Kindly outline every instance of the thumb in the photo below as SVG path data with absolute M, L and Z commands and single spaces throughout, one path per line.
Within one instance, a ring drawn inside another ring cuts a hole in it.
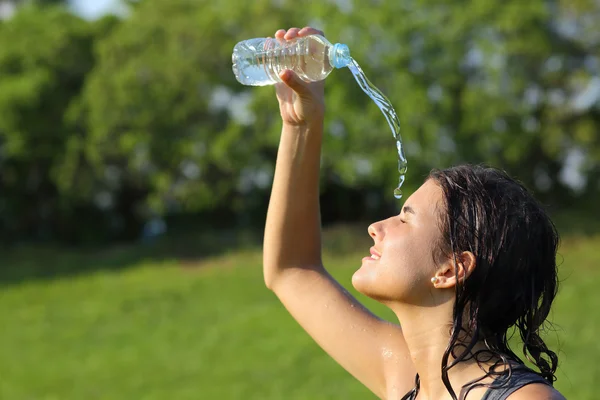
M 293 70 L 286 69 L 281 72 L 279 76 L 284 83 L 298 94 L 300 95 L 307 92 L 306 82 L 299 78 L 297 74 Z

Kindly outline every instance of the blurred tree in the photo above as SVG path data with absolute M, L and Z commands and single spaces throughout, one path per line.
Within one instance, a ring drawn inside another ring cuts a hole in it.
M 10 6 L 17 7 L 29 5 L 53 5 L 62 4 L 67 5 L 69 2 L 69 0 L 0 0 L 0 7 L 6 7 Z
M 49 4 L 47 5 L 53 4 L 51 5 L 58 4 L 65 4 L 69 3 L 69 0 L 2 0 L 2 2 L 7 3 L 11 3 L 18 6 L 23 5 L 32 5 Z
M 272 174 L 273 142 L 260 127 L 271 127 L 276 120 L 273 110 L 255 115 L 250 108 L 253 91 L 236 83 L 231 68 L 231 51 L 236 41 L 253 34 L 255 21 L 274 28 L 285 21 L 269 1 L 263 0 L 241 5 L 237 2 L 181 1 L 156 0 L 139 3 L 129 19 L 98 45 L 99 63 L 89 78 L 85 91 L 85 108 L 80 111 L 89 126 L 84 158 L 94 167 L 96 185 L 91 191 L 104 191 L 110 199 L 106 210 L 135 216 L 140 223 L 156 214 L 181 210 L 193 211 L 223 208 L 232 212 L 244 210 L 250 204 L 261 205 Z M 266 125 L 256 119 L 266 119 L 270 121 Z M 72 190 L 80 191 L 77 185 Z
M 257 0 L 252 2 L 193 0 L 133 0 L 127 20 L 112 17 L 90 24 L 62 11 L 26 10 L 0 26 L 0 140 L 1 194 L 0 211 L 7 231 L 31 232 L 36 226 L 77 237 L 90 226 L 113 237 L 137 237 L 145 220 L 165 214 L 188 216 L 201 211 L 206 224 L 210 215 L 246 222 L 263 221 L 281 125 L 273 88 L 246 87 L 236 82 L 231 69 L 231 51 L 238 40 L 272 35 L 277 28 L 310 25 L 323 29 L 332 42 L 345 42 L 371 81 L 389 97 L 400 118 L 410 168 L 405 186 L 407 194 L 417 187 L 431 168 L 442 168 L 461 162 L 487 162 L 520 177 L 546 201 L 560 206 L 597 198 L 600 175 L 599 111 L 600 85 L 600 36 L 594 24 L 600 12 L 598 3 L 590 0 L 533 2 L 486 0 L 441 3 L 430 0 L 373 0 L 361 3 L 339 0 L 302 4 L 288 0 Z M 398 180 L 394 139 L 380 111 L 360 89 L 347 69 L 340 70 L 327 77 L 327 113 L 322 185 L 324 220 L 382 217 L 398 206 L 391 193 Z M 49 218 L 63 223 L 46 223 Z
M 443 3 L 426 1 L 376 1 L 358 10 L 349 2 L 337 2 L 337 12 L 323 7 L 320 13 L 313 15 L 323 21 L 328 34 L 348 43 L 354 56 L 376 85 L 386 92 L 399 113 L 409 160 L 408 186 L 420 183 L 421 177 L 432 167 L 438 168 L 461 162 L 485 162 L 507 169 L 537 191 L 541 197 L 558 205 L 569 205 L 578 196 L 598 192 L 597 174 L 600 167 L 600 138 L 597 134 L 600 99 L 599 36 L 594 22 L 600 15 L 598 2 L 582 1 L 575 7 L 554 1 L 534 2 L 481 0 L 472 2 L 468 8 L 461 2 Z M 330 133 L 337 133 L 337 153 L 329 161 L 345 183 L 377 182 L 377 187 L 392 187 L 396 175 L 391 158 L 394 154 L 382 133 L 387 130 L 378 112 L 351 82 L 347 74 L 339 74 L 345 85 L 333 78 L 329 89 Z M 367 115 L 361 124 L 353 115 Z M 360 170 L 371 171 L 361 177 Z
M 62 172 L 72 162 L 73 149 L 81 145 L 81 133 L 68 124 L 65 118 L 67 110 L 74 105 L 83 85 L 85 77 L 93 65 L 92 44 L 96 26 L 80 19 L 61 8 L 46 8 L 26 7 L 0 26 L 0 135 L 0 234 L 4 240 L 27 237 L 32 238 L 49 238 L 67 226 L 73 231 L 75 223 L 82 221 L 73 200 L 63 195 L 60 190 Z
M 229 61 L 234 42 L 252 37 L 271 35 L 276 28 L 311 24 L 323 29 L 333 41 L 345 42 L 372 81 L 387 94 L 399 112 L 409 159 L 408 189 L 415 188 L 429 169 L 461 162 L 487 162 L 507 169 L 533 187 L 569 202 L 572 196 L 561 180 L 565 158 L 576 148 L 597 148 L 597 135 L 575 134 L 566 127 L 562 115 L 569 114 L 568 97 L 574 95 L 569 82 L 583 78 L 579 72 L 592 51 L 560 33 L 561 7 L 555 2 L 479 1 L 467 9 L 459 2 L 442 5 L 429 1 L 374 1 L 358 9 L 350 2 L 322 2 L 300 7 L 292 1 L 259 1 L 247 5 L 184 1 L 148 0 L 137 3 L 132 17 L 99 46 L 100 62 L 86 86 L 86 114 L 90 132 L 86 157 L 94 163 L 96 179 L 103 183 L 108 171 L 117 171 L 124 188 L 141 188 L 126 208 L 141 217 L 181 208 L 192 210 L 226 207 L 239 215 L 248 215 L 253 206 L 265 203 L 280 126 L 272 88 L 247 88 L 234 81 Z M 391 192 L 397 180 L 394 143 L 384 119 L 370 99 L 362 93 L 346 69 L 328 77 L 328 112 L 323 191 L 334 202 L 338 217 L 360 217 L 366 206 L 370 214 L 394 205 Z M 572 118 L 589 132 L 598 126 L 592 116 L 596 107 Z M 557 71 L 551 68 L 556 58 L 568 60 Z

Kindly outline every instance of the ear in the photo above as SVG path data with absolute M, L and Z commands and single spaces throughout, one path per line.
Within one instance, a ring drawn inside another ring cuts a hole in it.
M 462 283 L 473 272 L 476 266 L 476 259 L 473 253 L 469 251 L 463 251 L 463 253 L 457 254 L 455 258 L 451 258 L 443 264 L 442 268 L 437 271 L 435 275 L 436 281 L 433 286 L 436 288 L 450 288 L 455 287 L 459 279 Z

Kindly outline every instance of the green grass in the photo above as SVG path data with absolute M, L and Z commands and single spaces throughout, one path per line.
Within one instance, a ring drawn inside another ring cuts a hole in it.
M 164 257 L 134 246 L 105 253 L 83 252 L 57 254 L 50 249 L 43 249 L 35 256 L 15 251 L 3 259 L 11 264 L 2 271 L 4 284 L 0 287 L 0 400 L 100 399 L 366 399 L 374 397 L 318 348 L 286 312 L 272 293 L 264 288 L 261 273 L 260 248 L 247 248 L 195 261 Z M 563 283 L 552 317 L 557 329 L 547 337 L 551 347 L 560 350 L 561 363 L 556 386 L 570 399 L 596 399 L 595 385 L 600 377 L 599 357 L 600 305 L 600 236 L 566 238 L 560 252 L 564 259 L 561 269 Z M 337 228 L 326 235 L 326 262 L 331 271 L 344 285 L 349 286 L 350 277 L 371 242 L 364 232 L 358 240 L 354 229 Z M 359 297 L 380 315 L 391 319 L 391 313 L 363 297 Z M 18 280 L 19 273 L 24 273 L 28 279 Z M 75 273 L 79 265 L 86 273 Z M 44 273 L 34 272 L 43 267 Z

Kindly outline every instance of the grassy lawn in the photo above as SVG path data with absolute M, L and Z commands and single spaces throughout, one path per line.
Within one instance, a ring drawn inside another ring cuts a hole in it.
M 285 311 L 272 293 L 265 289 L 262 281 L 260 248 L 248 246 L 198 259 L 162 256 L 133 246 L 104 253 L 82 252 L 57 254 L 51 250 L 41 248 L 34 256 L 15 251 L 3 258 L 0 287 L 0 400 L 100 399 L 366 399 L 374 397 L 318 348 Z M 564 261 L 561 266 L 562 287 L 552 317 L 556 330 L 547 336 L 552 348 L 560 350 L 561 365 L 556 386 L 570 399 L 596 399 L 594 385 L 600 380 L 600 343 L 595 336 L 600 330 L 600 236 L 567 236 L 560 251 Z M 328 269 L 348 287 L 351 275 L 371 244 L 365 229 L 336 228 L 326 233 L 326 258 Z M 367 299 L 361 298 L 381 316 L 391 318 L 391 314 Z M 19 274 L 29 275 L 28 279 L 18 280 Z M 34 272 L 44 264 L 45 273 Z M 73 273 L 82 268 L 86 273 Z

